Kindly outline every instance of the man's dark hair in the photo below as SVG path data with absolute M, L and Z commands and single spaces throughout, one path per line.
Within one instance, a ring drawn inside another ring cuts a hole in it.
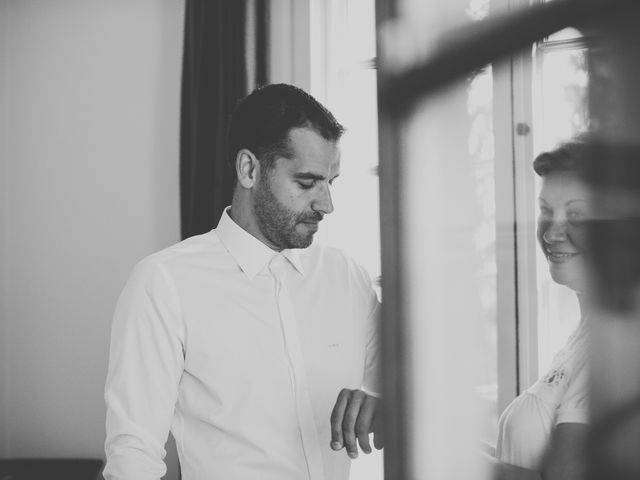
M 589 160 L 591 144 L 590 139 L 585 133 L 561 144 L 556 148 L 547 152 L 542 153 L 536 157 L 533 163 L 533 169 L 539 176 L 544 177 L 553 173 L 563 172 L 574 173 L 580 177 L 584 177 L 587 160 Z
M 289 131 L 294 128 L 307 127 L 313 129 L 326 140 L 337 141 L 344 132 L 344 128 L 329 111 L 310 95 L 301 89 L 287 84 L 273 84 L 258 88 L 239 102 L 231 117 L 228 133 L 229 144 L 229 162 L 233 166 L 239 150 L 246 148 L 255 155 L 266 170 L 270 169 L 278 156 L 289 157 Z

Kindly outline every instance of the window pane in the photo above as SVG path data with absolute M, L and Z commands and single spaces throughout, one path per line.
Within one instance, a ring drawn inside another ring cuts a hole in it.
M 497 435 L 498 406 L 497 401 L 497 359 L 496 264 L 496 223 L 493 122 L 493 92 L 492 69 L 488 67 L 483 71 L 475 76 L 469 85 L 468 91 L 467 110 L 470 122 L 470 132 L 468 145 L 472 171 L 472 175 L 475 180 L 475 193 L 480 207 L 473 241 L 480 260 L 480 311 L 478 317 L 481 335 L 479 348 L 483 353 L 480 357 L 479 375 L 480 384 L 477 389 L 482 410 L 480 430 L 481 440 L 494 445 Z
M 587 90 L 588 78 L 587 73 L 586 50 L 574 48 L 544 50 L 539 57 L 539 102 L 535 103 L 541 107 L 534 125 L 536 154 L 554 148 L 559 143 L 588 129 Z M 538 302 L 538 367 L 541 374 L 546 371 L 553 356 L 564 344 L 567 338 L 575 328 L 580 318 L 580 314 L 574 292 L 553 282 L 549 276 L 547 261 L 538 248 L 537 255 Z M 536 191 L 539 191 L 539 178 L 535 178 L 538 183 Z
M 578 40 L 582 38 L 582 34 L 579 30 L 572 28 L 567 28 L 549 36 L 546 40 L 546 42 L 570 41 L 574 40 Z
M 348 0 L 347 5 L 347 18 L 349 33 L 349 42 L 343 47 L 351 49 L 351 56 L 356 62 L 365 59 L 370 59 L 374 58 L 376 54 L 375 35 L 375 0 Z
M 346 251 L 365 267 L 373 277 L 380 277 L 380 251 L 378 181 L 377 111 L 376 74 L 375 70 L 355 67 L 341 71 L 341 87 L 332 91 L 330 107 L 337 117 L 347 128 L 342 140 L 341 171 L 340 177 L 334 182 L 333 195 L 336 210 L 325 219 L 325 228 L 330 236 L 328 240 Z
M 580 31 L 574 28 L 566 28 L 548 37 L 546 41 L 559 41 L 576 40 L 582 38 L 582 35 Z M 544 3 L 550 2 L 556 0 L 543 0 Z
M 317 240 L 342 249 L 363 266 L 374 279 L 378 280 L 381 274 L 378 157 L 378 123 L 376 70 L 372 68 L 376 52 L 375 19 L 375 0 L 328 0 L 322 3 L 327 15 L 327 21 L 323 49 L 326 58 L 311 59 L 318 62 L 326 61 L 326 104 L 340 122 L 347 128 L 341 140 L 341 158 L 340 175 L 333 184 L 332 193 L 335 211 L 325 219 Z M 351 466 L 350 480 L 381 480 L 383 476 L 383 451 L 374 450 L 370 455 L 361 455 Z M 377 294 L 381 295 L 379 282 L 377 282 Z
M 587 94 L 587 74 L 586 51 L 582 49 L 556 49 L 543 51 L 539 56 L 538 62 L 539 72 L 539 101 L 535 103 L 542 108 L 537 114 L 536 129 L 536 147 L 543 149 L 553 148 L 557 143 L 567 139 L 580 132 L 585 131 L 588 125 Z

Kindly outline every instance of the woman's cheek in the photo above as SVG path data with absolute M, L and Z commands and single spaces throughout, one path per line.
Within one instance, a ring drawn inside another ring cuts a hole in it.
M 537 226 L 536 235 L 540 246 L 543 250 L 544 252 L 545 243 L 543 238 L 544 234 L 548 229 L 550 225 L 551 221 L 543 219 L 538 219 Z
M 582 222 L 578 225 L 569 225 L 567 231 L 570 240 L 577 249 L 581 251 L 586 251 L 588 243 L 587 234 L 587 226 L 586 222 Z

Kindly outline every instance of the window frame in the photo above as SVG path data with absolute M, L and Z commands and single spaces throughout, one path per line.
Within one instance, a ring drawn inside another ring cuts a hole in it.
M 528 51 L 493 66 L 494 96 L 494 132 L 510 132 L 495 137 L 496 162 L 495 167 L 496 203 L 497 324 L 497 351 L 498 415 L 520 393 L 538 379 L 538 339 L 536 259 L 537 244 L 535 237 L 535 179 L 530 165 L 534 154 L 533 129 L 535 122 L 533 105 L 534 97 L 534 68 L 539 54 Z M 333 47 L 327 43 L 329 24 L 341 19 L 340 2 L 313 0 L 275 0 L 270 3 L 270 81 L 293 83 L 309 91 L 322 102 L 327 102 L 328 79 L 325 73 L 329 63 L 328 54 Z M 491 0 L 491 9 L 515 10 L 544 0 Z M 543 48 L 563 48 L 575 46 L 576 40 L 547 42 Z
M 541 93 L 536 91 L 543 54 L 550 51 L 586 48 L 584 37 L 575 38 L 556 40 L 546 38 L 525 51 L 494 67 L 494 113 L 495 131 L 510 133 L 496 137 L 496 197 L 497 221 L 504 224 L 513 223 L 513 237 L 505 238 L 498 233 L 496 247 L 498 254 L 498 406 L 500 413 L 513 398 L 530 386 L 539 378 L 540 344 L 538 299 L 536 220 L 536 180 L 531 165 L 535 152 L 535 125 L 541 125 L 533 104 Z M 492 8 L 514 10 L 550 0 L 492 0 Z
M 538 379 L 538 337 L 537 308 L 538 298 L 536 272 L 535 207 L 535 180 L 530 166 L 533 155 L 533 59 L 531 49 L 493 65 L 494 97 L 494 132 L 507 132 L 507 134 L 494 135 L 495 151 L 496 224 L 497 310 L 497 348 L 498 416 L 513 399 Z M 491 9 L 495 11 L 513 10 L 530 5 L 529 0 L 491 0 Z

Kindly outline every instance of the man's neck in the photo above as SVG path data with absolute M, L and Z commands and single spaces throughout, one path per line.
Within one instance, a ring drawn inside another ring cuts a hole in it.
M 252 211 L 251 211 L 250 207 L 243 202 L 236 202 L 235 196 L 231 207 L 228 211 L 230 218 L 241 228 L 264 244 L 271 249 L 278 252 L 283 250 L 271 244 L 262 234 L 258 226 Z

